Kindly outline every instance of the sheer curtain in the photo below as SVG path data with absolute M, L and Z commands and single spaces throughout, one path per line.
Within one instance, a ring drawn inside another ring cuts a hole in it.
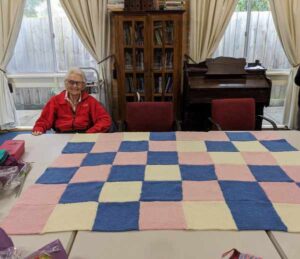
M 110 53 L 109 32 L 110 28 L 109 27 L 110 24 L 108 20 L 107 4 L 107 0 L 60 0 L 61 3 L 72 25 L 76 31 L 82 42 L 87 49 L 97 62 L 98 63 Z M 107 106 L 108 104 L 104 102 L 108 100 L 104 99 L 100 100 Z M 101 72 L 104 71 L 99 67 L 98 71 Z M 109 93 L 104 93 L 105 96 Z
M 216 50 L 221 39 L 236 7 L 238 0 L 190 0 L 190 48 L 189 52 L 191 57 L 198 62 L 203 61 L 212 56 L 215 51 Z
M 11 59 L 18 35 L 22 21 L 25 3 L 25 0 L 0 0 L 0 130 L 10 129 L 15 127 L 17 123 L 17 119 L 16 110 L 13 99 L 12 95 L 9 90 L 8 81 L 5 70 L 7 65 Z
M 281 41 L 286 54 L 290 63 L 293 67 L 291 70 L 288 84 L 285 102 L 284 117 L 284 124 L 293 129 L 300 128 L 300 121 L 297 122 L 298 102 L 298 97 L 299 87 L 294 83 L 294 79 L 298 68 L 300 64 L 300 0 L 269 0 L 272 13 L 277 32 Z

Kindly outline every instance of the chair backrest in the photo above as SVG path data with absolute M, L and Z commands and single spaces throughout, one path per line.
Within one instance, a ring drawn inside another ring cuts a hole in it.
M 255 100 L 252 98 L 237 98 L 235 99 L 220 99 L 212 100 L 212 119 L 221 126 L 222 130 L 254 130 L 256 121 L 255 104 Z
M 126 108 L 126 121 L 127 131 L 151 131 L 158 132 L 169 131 L 173 130 L 174 117 L 173 112 L 173 106 L 172 102 L 128 102 Z

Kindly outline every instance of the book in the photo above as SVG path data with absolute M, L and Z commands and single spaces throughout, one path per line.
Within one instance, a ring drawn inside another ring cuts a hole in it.
M 154 44 L 157 45 L 162 45 L 163 39 L 163 26 L 162 22 L 155 22 L 154 25 Z
M 141 46 L 145 45 L 144 44 L 144 23 L 142 22 L 136 22 L 135 25 L 135 44 Z
M 133 64 L 132 61 L 132 54 L 130 50 L 125 50 L 125 69 L 132 69 Z
M 142 70 L 144 69 L 144 54 L 143 50 L 139 49 L 137 50 L 136 51 L 136 68 Z
M 155 77 L 155 81 L 154 92 L 157 93 L 162 93 L 162 76 L 157 76 Z
M 133 91 L 133 79 L 132 75 L 127 75 L 125 78 L 125 89 L 127 93 L 132 93 Z
M 166 41 L 165 39 L 166 44 L 171 44 L 169 45 L 173 44 L 174 38 L 174 23 L 171 21 L 167 21 L 166 24 Z
M 145 92 L 144 91 L 144 77 L 142 76 L 138 76 L 136 80 L 137 80 L 137 91 L 141 93 Z
M 153 63 L 153 68 L 156 69 L 161 69 L 163 65 L 162 52 L 162 50 L 160 49 L 155 49 Z
M 173 67 L 173 50 L 171 49 L 167 49 L 166 51 L 165 66 L 168 69 L 172 69 Z
M 125 45 L 131 45 L 131 23 L 126 22 L 126 24 L 125 22 L 123 26 L 124 34 L 124 41 Z
M 171 75 L 167 77 L 167 82 L 165 88 L 165 93 L 169 93 L 172 92 L 173 82 L 173 78 Z
M 180 10 L 184 9 L 185 5 L 185 1 L 179 0 L 166 0 L 165 6 L 165 10 Z

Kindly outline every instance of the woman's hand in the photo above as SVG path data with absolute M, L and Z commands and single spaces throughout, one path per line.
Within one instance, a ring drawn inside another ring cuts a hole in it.
M 39 131 L 34 131 L 33 130 L 32 135 L 37 136 L 44 134 L 43 133 Z

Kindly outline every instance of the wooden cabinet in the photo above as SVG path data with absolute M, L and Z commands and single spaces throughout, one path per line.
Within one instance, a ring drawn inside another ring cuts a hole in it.
M 176 118 L 179 112 L 179 102 L 182 68 L 182 54 L 183 10 L 177 10 L 175 11 L 158 11 L 130 12 L 118 11 L 112 12 L 113 26 L 112 36 L 114 43 L 114 53 L 116 54 L 118 71 L 118 95 L 119 113 L 121 120 L 124 120 L 126 109 L 126 102 L 137 101 L 139 95 L 141 101 L 172 101 L 174 106 L 174 111 Z

